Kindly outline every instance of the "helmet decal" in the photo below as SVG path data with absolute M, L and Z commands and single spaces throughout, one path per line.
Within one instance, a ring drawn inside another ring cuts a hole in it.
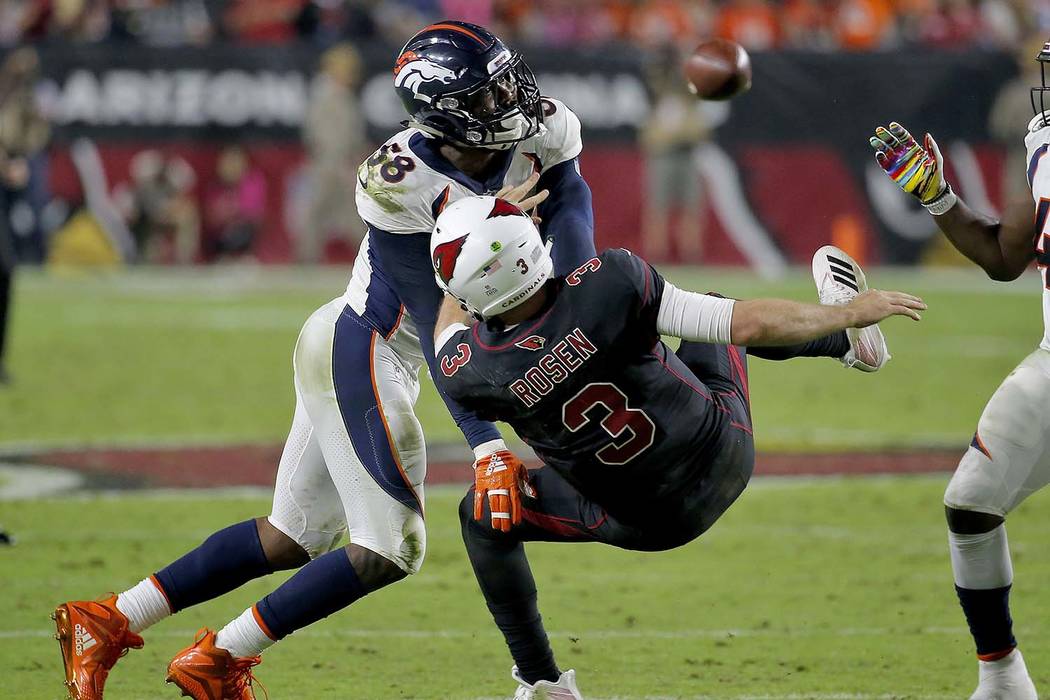
M 435 270 L 446 286 L 449 284 L 454 273 L 456 263 L 464 245 L 468 234 L 463 235 L 463 236 L 439 245 L 434 248 L 433 255 L 433 262 Z
M 525 212 L 515 205 L 501 198 L 496 198 L 493 208 L 486 218 L 489 219 L 502 216 L 528 216 Z
M 421 85 L 436 82 L 443 84 L 449 84 L 456 80 L 459 76 L 457 72 L 451 69 L 424 58 L 418 58 L 410 51 L 403 54 L 398 60 L 398 64 L 395 68 L 395 87 L 404 88 L 412 91 L 416 98 L 427 102 L 431 102 L 431 97 L 419 91 Z M 408 54 L 412 54 L 412 58 L 402 63 L 401 59 L 405 58 Z
M 410 62 L 419 58 L 417 54 L 413 51 L 409 50 L 403 52 L 396 60 L 393 70 L 393 73 L 396 77 L 403 67 Z

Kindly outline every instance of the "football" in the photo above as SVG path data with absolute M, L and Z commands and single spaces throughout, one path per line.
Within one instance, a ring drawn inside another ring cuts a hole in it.
M 752 73 L 750 58 L 742 46 L 729 40 L 716 38 L 702 42 L 686 60 L 683 69 L 691 91 L 703 100 L 726 100 L 747 91 L 751 87 Z

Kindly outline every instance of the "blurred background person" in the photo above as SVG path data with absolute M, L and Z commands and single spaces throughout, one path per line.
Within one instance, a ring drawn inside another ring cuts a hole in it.
M 10 383 L 10 376 L 7 370 L 5 360 L 6 339 L 9 320 L 15 262 L 15 256 L 12 233 L 7 216 L 1 216 L 0 221 L 0 387 Z M 0 189 L 0 213 L 6 213 L 8 209 L 8 197 L 6 183 L 18 175 L 17 161 L 8 159 L 0 151 L 0 182 L 5 183 Z
M 1027 176 L 1027 154 L 1023 137 L 1026 127 L 1033 117 L 1031 87 L 1041 85 L 1040 64 L 1032 59 L 1039 51 L 1045 39 L 1041 37 L 1032 37 L 1029 41 L 1021 42 L 1016 55 L 1020 75 L 1003 85 L 996 97 L 989 118 L 989 133 L 1005 151 L 1003 178 L 1004 201 L 1008 202 L 1031 197 Z
M 652 95 L 652 109 L 639 134 L 645 155 L 646 187 L 643 216 L 645 256 L 658 261 L 671 259 L 671 239 L 672 219 L 676 220 L 675 248 L 680 261 L 694 263 L 701 260 L 705 209 L 702 183 L 697 161 L 699 148 L 711 135 L 702 105 L 688 89 L 680 76 L 681 54 L 674 46 L 668 45 L 661 50 L 649 68 L 648 79 Z
M 209 259 L 221 261 L 237 258 L 250 260 L 254 243 L 265 217 L 267 190 L 266 181 L 261 171 L 252 165 L 241 146 L 230 146 L 221 151 L 216 164 L 216 180 L 206 189 L 203 206 L 203 233 Z
M 356 93 L 360 77 L 360 60 L 356 51 L 349 44 L 340 44 L 322 54 L 319 74 L 311 95 L 303 128 L 303 140 L 308 153 L 311 190 L 305 221 L 294 241 L 297 261 L 306 265 L 323 261 L 325 243 L 333 232 L 356 243 L 364 234 L 364 226 L 358 216 L 354 202 L 355 174 L 354 169 L 367 153 L 365 125 Z
M 196 176 L 191 166 L 179 156 L 167 157 L 155 150 L 146 150 L 135 155 L 130 166 L 130 182 L 119 186 L 115 196 L 135 239 L 139 262 L 190 264 L 197 259 L 200 242 L 199 210 L 193 196 Z
M 11 52 L 0 65 L 0 153 L 6 163 L 3 180 L 0 184 L 4 197 L 2 215 L 11 232 L 16 258 L 24 262 L 40 262 L 43 258 L 45 245 L 41 223 L 41 215 L 47 199 L 47 156 L 45 149 L 50 139 L 50 126 L 38 106 L 34 90 L 39 79 L 39 60 L 35 49 L 24 47 Z

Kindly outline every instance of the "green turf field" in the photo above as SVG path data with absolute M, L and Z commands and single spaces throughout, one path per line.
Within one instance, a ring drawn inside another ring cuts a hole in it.
M 594 545 L 530 545 L 545 616 L 561 664 L 577 668 L 586 698 L 915 698 L 963 698 L 971 691 L 977 675 L 969 638 L 954 599 L 939 503 L 943 477 L 758 481 L 709 533 L 685 548 L 662 554 L 629 553 Z M 259 674 L 274 700 L 456 699 L 510 697 L 509 658 L 488 617 L 465 558 L 455 519 L 456 491 L 434 489 L 428 498 L 429 554 L 422 572 L 287 640 L 268 651 Z M 14 548 L 0 550 L 4 595 L 0 600 L 0 668 L 5 669 L 2 697 L 27 700 L 61 697 L 61 659 L 46 616 L 55 602 L 128 586 L 229 522 L 265 512 L 267 501 L 193 497 L 131 496 L 1 504 L 2 521 L 20 540 Z M 1010 534 L 1018 577 L 1012 604 L 1019 636 L 1038 686 L 1050 688 L 1050 634 L 1044 582 L 1050 574 L 1045 548 L 1049 502 L 1043 493 L 1023 505 L 1012 520 Z M 274 576 L 159 624 L 146 634 L 147 647 L 126 657 L 111 676 L 106 697 L 111 700 L 178 697 L 162 680 L 166 662 L 203 625 L 220 626 L 278 583 Z
M 665 554 L 640 554 L 587 545 L 532 546 L 544 611 L 562 665 L 576 667 L 587 698 L 744 698 L 840 700 L 966 697 L 976 680 L 971 644 L 952 592 L 940 500 L 947 476 L 758 481 L 711 532 L 686 548 Z M 281 442 L 292 412 L 290 353 L 299 327 L 310 311 L 342 290 L 345 273 L 238 268 L 185 273 L 151 270 L 94 277 L 59 278 L 33 273 L 19 276 L 9 365 L 17 384 L 0 392 L 0 451 L 27 444 Z M 876 376 L 847 371 L 828 361 L 751 362 L 756 433 L 760 448 L 804 451 L 966 445 L 984 402 L 1008 371 L 1037 344 L 1041 334 L 1039 283 L 1033 276 L 1010 287 L 967 272 L 875 271 L 868 274 L 873 285 L 919 292 L 932 306 L 922 324 L 895 319 L 884 326 L 895 359 Z M 428 501 L 429 556 L 421 573 L 268 651 L 260 676 L 274 699 L 507 698 L 510 660 L 490 621 L 465 560 L 455 521 L 456 490 L 431 489 Z M 46 615 L 57 601 L 127 587 L 230 522 L 267 512 L 267 499 L 236 499 L 205 493 L 171 496 L 143 493 L 0 503 L 0 525 L 18 540 L 0 552 L 0 668 L 7 670 L 0 698 L 61 698 L 61 665 Z M 1041 584 L 1050 573 L 1044 542 L 1050 521 L 1045 494 L 1024 503 L 1010 523 L 1017 578 L 1013 609 L 1019 636 L 1038 686 L 1050 688 L 1050 635 Z M 125 658 L 110 680 L 108 700 L 178 697 L 162 684 L 165 661 L 203 625 L 220 626 L 275 585 L 278 579 L 258 582 L 151 629 L 146 649 Z M 745 273 L 669 270 L 668 276 L 682 286 L 743 296 L 774 295 L 811 300 L 812 284 L 803 272 L 770 284 Z M 457 432 L 425 380 L 418 413 L 431 442 L 458 440 Z
M 9 364 L 17 384 L 0 392 L 0 442 L 54 443 L 222 441 L 235 440 L 278 442 L 284 439 L 292 410 L 290 355 L 300 325 L 315 307 L 342 292 L 346 273 L 232 267 L 182 274 L 153 269 L 94 277 L 59 278 L 23 272 L 17 284 Z M 1033 276 L 1012 285 L 995 284 L 974 271 L 875 272 L 868 273 L 873 286 L 901 288 L 924 295 L 931 307 L 923 324 L 895 318 L 884 325 L 895 360 L 876 377 L 846 371 L 826 360 L 804 360 L 785 364 L 752 360 L 754 414 L 759 448 L 804 451 L 966 444 L 982 405 L 1007 372 L 1039 342 L 1041 331 L 1039 283 Z M 766 284 L 745 273 L 668 270 L 668 276 L 680 285 L 700 290 L 717 289 L 736 296 L 780 295 L 809 301 L 815 295 L 807 274 L 797 273 L 782 282 Z M 426 380 L 418 411 L 430 442 L 459 440 L 458 432 Z

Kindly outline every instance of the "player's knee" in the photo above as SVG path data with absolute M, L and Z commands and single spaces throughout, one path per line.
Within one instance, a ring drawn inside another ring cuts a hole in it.
M 458 511 L 461 526 L 464 527 L 473 520 L 474 487 L 471 487 L 460 502 Z
M 948 526 L 950 531 L 957 534 L 982 534 L 995 529 L 1004 522 L 1004 517 L 994 514 L 954 507 L 945 504 L 945 514 Z
M 268 563 L 276 570 L 283 570 L 297 568 L 309 561 L 310 556 L 307 550 L 298 542 L 273 525 L 267 517 L 260 517 L 255 520 L 261 546 Z
M 309 528 L 297 530 L 286 526 L 272 514 L 267 518 L 257 519 L 261 543 L 268 560 L 277 570 L 295 568 L 334 549 L 345 533 L 345 526 L 328 529 Z M 265 522 L 265 526 L 260 523 Z
M 964 458 L 945 490 L 944 503 L 947 521 L 950 529 L 959 534 L 977 534 L 989 531 L 1001 524 L 1012 506 L 1010 493 L 1003 483 L 1001 475 L 992 473 Z
M 368 592 L 372 592 L 404 578 L 415 571 L 407 570 L 405 561 L 397 561 L 391 557 L 383 555 L 369 548 L 355 544 L 346 545 L 347 553 L 354 570 L 362 584 Z

